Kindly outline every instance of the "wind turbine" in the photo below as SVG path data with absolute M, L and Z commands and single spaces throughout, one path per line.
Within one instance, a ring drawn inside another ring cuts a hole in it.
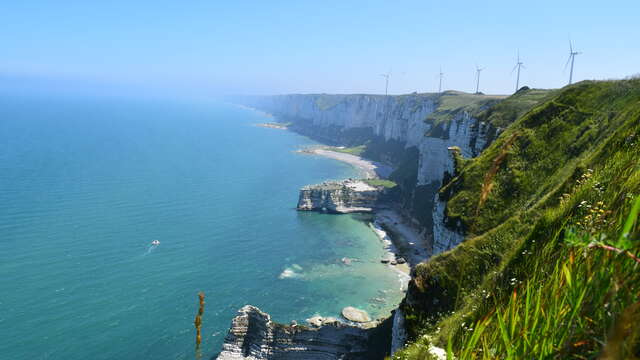
M 572 80 L 574 65 L 575 56 L 581 54 L 581 52 L 575 51 L 573 49 L 571 40 L 569 40 L 570 48 L 569 58 L 568 59 L 566 64 L 565 65 L 564 69 L 566 70 L 566 68 L 570 61 L 571 64 L 570 71 L 569 85 L 572 84 Z
M 381 74 L 379 75 L 385 78 L 385 96 L 389 95 L 388 94 L 388 89 L 389 79 L 391 76 L 391 71 L 389 71 L 389 72 L 385 74 Z
M 442 81 L 444 73 L 443 74 L 442 69 L 440 66 L 439 79 L 439 88 L 438 93 L 440 94 L 442 91 Z
M 517 74 L 516 87 L 515 91 L 517 92 L 519 88 L 519 81 L 521 68 L 524 68 L 523 62 L 520 61 L 519 52 L 518 50 L 517 61 L 517 62 L 512 71 L 512 74 L 517 68 Z
M 479 93 L 479 89 L 480 75 L 481 71 L 485 69 L 477 66 L 477 63 L 476 65 L 476 89 L 475 93 L 477 94 Z

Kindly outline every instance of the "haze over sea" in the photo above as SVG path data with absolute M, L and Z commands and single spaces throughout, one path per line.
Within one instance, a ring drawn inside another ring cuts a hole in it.
M 300 186 L 358 175 L 352 167 L 334 160 L 295 153 L 296 149 L 315 142 L 291 132 L 252 126 L 270 119 L 257 112 L 219 103 L 93 97 L 1 96 L 0 102 L 0 350 L 3 359 L 192 359 L 194 354 L 194 319 L 197 309 L 197 292 L 205 291 L 206 303 L 203 324 L 203 359 L 217 354 L 235 311 L 245 304 L 254 304 L 280 322 L 301 321 L 313 315 L 338 316 L 343 306 L 360 306 L 376 316 L 385 315 L 401 298 L 398 276 L 378 261 L 384 253 L 365 216 L 301 213 L 294 210 Z M 343 257 L 360 259 L 348 266 L 340 262 Z M 150 245 L 157 238 L 159 246 Z

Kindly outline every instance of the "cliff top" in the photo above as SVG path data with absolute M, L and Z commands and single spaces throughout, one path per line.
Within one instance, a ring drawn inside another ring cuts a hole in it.
M 640 188 L 640 80 L 619 81 L 584 81 L 549 93 L 531 92 L 529 96 L 542 98 L 510 124 L 491 145 L 476 158 L 462 162 L 453 179 L 440 190 L 440 199 L 447 200 L 446 225 L 466 233 L 465 241 L 451 251 L 443 253 L 418 266 L 403 308 L 407 316 L 407 327 L 414 343 L 397 356 L 406 360 L 421 359 L 418 354 L 431 343 L 451 349 L 457 359 L 470 359 L 480 353 L 490 353 L 493 358 L 595 358 L 604 351 L 619 351 L 619 358 L 631 358 L 622 354 L 640 343 L 640 313 L 635 305 L 640 287 L 640 273 L 631 255 L 637 254 L 640 228 L 637 224 L 638 211 Z M 523 101 L 521 93 L 513 96 L 514 103 Z
M 301 190 L 339 190 L 343 189 L 348 188 L 354 191 L 377 191 L 378 188 L 367 183 L 366 181 L 357 179 L 345 179 L 347 180 L 335 181 L 326 181 L 319 184 L 309 185 L 304 186 Z

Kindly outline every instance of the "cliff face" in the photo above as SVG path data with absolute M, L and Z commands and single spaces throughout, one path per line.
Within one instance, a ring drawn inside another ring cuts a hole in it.
M 326 142 L 360 144 L 374 142 L 383 149 L 388 144 L 397 153 L 413 154 L 405 164 L 398 164 L 397 177 L 404 180 L 398 184 L 408 216 L 422 217 L 418 222 L 423 226 L 434 254 L 450 249 L 463 240 L 462 228 L 446 218 L 446 200 L 440 198 L 438 191 L 445 181 L 454 175 L 454 158 L 449 148 L 456 146 L 464 157 L 473 157 L 479 154 L 498 130 L 471 116 L 496 98 L 456 94 L 440 95 L 415 94 L 402 96 L 350 95 L 291 95 L 250 98 L 242 101 L 247 105 L 272 113 L 279 120 L 291 123 L 290 129 L 321 139 Z M 260 359 L 379 359 L 391 350 L 398 350 L 405 343 L 404 318 L 401 311 L 388 321 L 395 323 L 366 330 L 338 323 L 315 328 L 283 326 L 271 322 L 268 315 L 251 306 L 247 306 L 239 311 L 226 338 L 219 360 Z M 301 189 L 298 204 L 298 210 L 318 210 L 335 212 L 368 211 L 375 207 L 380 190 L 346 181 L 309 186 Z M 388 341 L 374 340 L 373 331 L 386 334 Z M 384 149 L 377 153 L 385 158 Z
M 471 359 L 481 354 L 495 358 L 549 359 L 554 358 L 637 358 L 640 347 L 640 313 L 636 312 L 639 287 L 637 263 L 626 256 L 617 256 L 594 250 L 593 245 L 619 246 L 621 236 L 638 244 L 640 226 L 622 225 L 638 222 L 640 181 L 640 79 L 617 81 L 585 81 L 552 91 L 521 91 L 492 108 L 488 116 L 498 120 L 518 117 L 475 159 L 456 159 L 456 175 L 440 191 L 446 200 L 447 227 L 465 228 L 465 243 L 415 267 L 407 295 L 401 306 L 410 345 L 397 358 L 412 360 L 422 359 L 423 350 L 432 345 L 449 348 L 457 359 Z M 544 309 L 545 315 L 531 320 L 532 309 Z M 605 217 L 596 226 L 591 219 L 597 216 Z M 505 327 L 518 328 L 516 332 L 504 331 Z M 614 334 L 622 323 L 626 330 Z M 631 247 L 637 255 L 638 247 Z
M 408 146 L 414 146 L 419 143 L 426 129 L 424 121 L 427 115 L 435 111 L 437 97 L 426 95 L 391 96 L 387 97 L 376 95 L 282 95 L 269 97 L 256 98 L 254 105 L 263 110 L 279 116 L 283 116 L 299 122 L 306 122 L 306 125 L 317 127 L 335 127 L 339 129 L 366 128 L 372 129 L 374 134 L 381 136 L 386 140 L 397 140 L 406 142 Z
M 339 213 L 360 212 L 370 212 L 375 206 L 381 191 L 361 181 L 346 180 L 338 182 L 326 182 L 322 184 L 306 186 L 300 190 L 299 200 L 297 206 L 297 210 L 308 211 L 314 210 Z
M 471 116 L 496 101 L 494 97 L 453 93 L 443 95 L 427 94 L 416 94 L 397 96 L 363 95 L 285 95 L 246 99 L 247 104 L 273 114 L 278 118 L 293 123 L 293 128 L 312 136 L 320 134 L 324 141 L 343 140 L 368 134 L 385 142 L 401 143 L 404 148 L 417 148 L 418 154 L 416 174 L 412 180 L 413 185 L 406 189 L 408 200 L 405 205 L 408 215 L 422 218 L 421 223 L 431 240 L 434 254 L 450 249 L 464 238 L 457 227 L 445 226 L 445 214 L 446 204 L 437 193 L 444 179 L 453 175 L 453 159 L 447 148 L 457 146 L 464 157 L 476 157 L 489 142 L 496 129 Z M 299 205 L 299 209 L 328 209 L 333 212 L 342 207 L 341 198 L 349 199 L 349 195 L 339 190 L 324 191 L 318 188 L 302 190 Z
M 376 347 L 371 343 L 381 341 L 378 337 L 379 329 L 366 329 L 349 325 L 336 321 L 321 327 L 289 326 L 279 324 L 272 322 L 269 315 L 252 306 L 248 305 L 239 310 L 237 315 L 232 321 L 231 328 L 225 339 L 222 351 L 218 356 L 217 360 L 252 360 L 271 359 L 294 360 L 326 360 L 331 359 L 360 360 L 382 358 L 384 354 L 378 356 L 372 355 L 372 350 Z

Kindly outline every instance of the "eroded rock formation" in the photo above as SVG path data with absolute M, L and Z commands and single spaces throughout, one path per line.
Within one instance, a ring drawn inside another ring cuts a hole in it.
M 362 181 L 354 180 L 326 182 L 321 184 L 305 186 L 301 189 L 297 206 L 297 210 L 308 211 L 323 211 L 337 213 L 362 212 L 370 212 L 376 206 L 381 190 Z
M 272 322 L 270 316 L 254 306 L 247 305 L 240 309 L 237 315 L 232 321 L 231 327 L 225 339 L 221 353 L 217 356 L 217 360 L 265 360 L 269 359 L 296 360 L 321 360 L 337 359 L 352 360 L 381 359 L 384 355 L 384 350 L 380 352 L 379 345 L 384 345 L 385 340 L 380 338 L 380 332 L 378 328 L 365 329 L 360 327 L 348 325 L 338 321 L 330 323 L 324 322 L 322 327 L 289 326 Z
M 363 143 L 374 137 L 389 141 L 402 143 L 405 148 L 416 148 L 418 152 L 418 161 L 414 189 L 405 205 L 408 215 L 416 217 L 430 240 L 432 253 L 436 254 L 451 248 L 463 240 L 463 235 L 458 228 L 451 228 L 446 220 L 446 202 L 439 197 L 438 190 L 446 178 L 454 174 L 454 162 L 448 148 L 455 146 L 465 158 L 478 156 L 498 130 L 474 118 L 468 110 L 466 101 L 475 101 L 478 109 L 498 100 L 488 98 L 482 103 L 481 97 L 458 98 L 458 107 L 441 108 L 443 96 L 436 94 L 413 94 L 397 96 L 365 95 L 332 95 L 322 94 L 300 95 L 287 95 L 258 97 L 243 99 L 247 104 L 273 114 L 292 123 L 290 128 L 328 142 L 340 143 L 356 138 Z M 341 193 L 338 189 L 323 191 L 321 187 L 311 187 L 307 193 L 301 193 L 302 208 L 313 208 L 320 210 L 325 207 L 329 211 L 341 208 L 342 199 L 349 199 L 348 194 Z M 450 93 L 448 97 L 465 96 L 458 93 Z
M 290 95 L 250 98 L 244 100 L 245 104 L 268 112 L 291 123 L 291 129 L 333 144 L 350 143 L 361 144 L 377 138 L 384 143 L 401 144 L 405 150 L 417 149 L 417 160 L 414 166 L 416 177 L 409 179 L 409 199 L 402 202 L 408 214 L 424 229 L 424 235 L 431 248 L 429 252 L 435 255 L 453 247 L 464 239 L 462 230 L 446 219 L 446 199 L 441 199 L 438 192 L 444 181 L 455 174 L 454 157 L 450 150 L 455 147 L 458 154 L 467 157 L 477 156 L 500 130 L 490 126 L 474 118 L 462 102 L 458 107 L 440 108 L 442 96 L 434 94 L 416 94 L 397 96 L 359 95 Z M 283 326 L 271 322 L 269 316 L 253 307 L 245 306 L 235 318 L 219 359 L 381 359 L 390 349 L 396 350 L 403 345 L 406 335 L 403 329 L 404 318 L 400 312 L 379 326 L 368 330 L 338 323 L 332 324 L 318 323 L 322 326 L 312 328 Z M 305 187 L 300 191 L 298 210 L 317 210 L 335 212 L 369 211 L 375 207 L 380 191 L 356 189 L 343 181 Z M 372 332 L 390 337 L 388 342 L 372 341 Z M 394 338 L 392 347 L 391 334 Z

